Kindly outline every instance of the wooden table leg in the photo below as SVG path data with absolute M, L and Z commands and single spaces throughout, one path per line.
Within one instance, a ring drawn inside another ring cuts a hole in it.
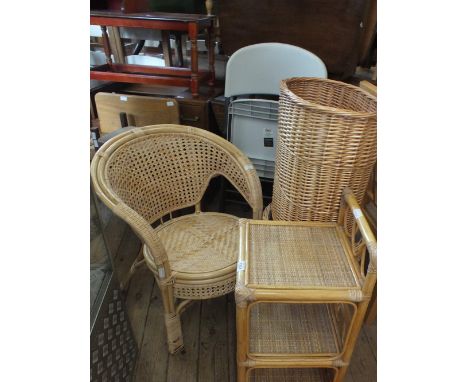
M 120 36 L 120 31 L 119 27 L 108 27 L 109 35 L 109 39 L 111 52 L 113 53 L 115 62 L 125 64 L 126 62 L 125 55 L 125 49 L 124 45 Z
M 214 50 L 214 33 L 213 23 L 210 27 L 206 28 L 206 42 L 208 50 L 209 68 L 209 73 L 210 75 L 208 81 L 208 85 L 210 86 L 214 86 L 215 82 L 215 68 L 214 61 L 215 63 Z
M 169 31 L 165 30 L 162 30 L 162 40 L 163 54 L 166 68 L 167 67 L 172 67 L 173 65 L 171 50 L 170 41 L 170 35 Z
M 109 66 L 112 66 L 112 62 L 110 44 L 109 37 L 107 33 L 107 27 L 105 26 L 101 26 L 102 35 L 103 41 L 103 46 L 106 57 L 106 61 Z
M 198 44 L 197 40 L 198 34 L 198 25 L 195 23 L 189 23 L 189 37 L 191 44 L 191 91 L 193 96 L 195 97 L 199 95 L 199 85 L 198 62 Z
M 176 44 L 177 60 L 179 68 L 184 66 L 184 60 L 182 46 L 182 35 L 180 32 L 176 32 L 175 36 L 176 40 Z

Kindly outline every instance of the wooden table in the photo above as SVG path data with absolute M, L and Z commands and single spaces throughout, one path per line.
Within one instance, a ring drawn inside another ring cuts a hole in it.
M 91 79 L 118 82 L 165 85 L 178 86 L 189 86 L 193 96 L 198 96 L 200 82 L 207 81 L 210 86 L 214 85 L 215 76 L 214 61 L 214 17 L 207 15 L 150 12 L 146 13 L 131 13 L 127 14 L 107 11 L 91 11 L 90 25 L 101 25 L 107 64 L 91 68 Z M 187 32 L 191 43 L 191 68 L 169 67 L 155 67 L 139 65 L 118 64 L 112 63 L 110 44 L 107 32 L 107 26 L 117 27 L 144 28 L 166 31 L 176 31 Z M 199 71 L 198 66 L 198 59 L 197 38 L 200 30 L 206 30 L 206 41 L 208 49 L 209 71 Z

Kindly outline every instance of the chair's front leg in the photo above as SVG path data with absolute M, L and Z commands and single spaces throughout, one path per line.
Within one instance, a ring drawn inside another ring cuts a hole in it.
M 167 280 L 157 280 L 160 288 L 164 307 L 165 315 L 164 314 L 167 334 L 168 349 L 171 354 L 175 354 L 183 349 L 183 338 L 181 326 L 180 315 L 176 310 L 173 289 L 173 284 Z

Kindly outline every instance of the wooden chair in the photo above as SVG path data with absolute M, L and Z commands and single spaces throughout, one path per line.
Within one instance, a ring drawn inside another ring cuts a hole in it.
M 262 195 L 259 179 L 250 161 L 235 146 L 218 136 L 198 128 L 176 125 L 155 125 L 141 128 L 136 128 L 118 135 L 104 144 L 96 154 L 91 165 L 91 174 L 96 193 L 113 212 L 127 222 L 142 241 L 144 261 L 153 273 L 160 288 L 164 306 L 169 352 L 175 353 L 183 348 L 180 314 L 191 300 L 214 298 L 233 291 L 236 279 L 236 265 L 239 241 L 238 217 L 212 212 L 201 213 L 200 201 L 212 177 L 221 175 L 231 182 L 252 208 L 254 218 L 259 219 L 262 211 Z M 172 219 L 172 212 L 191 207 L 195 212 Z M 175 298 L 183 300 L 176 306 Z

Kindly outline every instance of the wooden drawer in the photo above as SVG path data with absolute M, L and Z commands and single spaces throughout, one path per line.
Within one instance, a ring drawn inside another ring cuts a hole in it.
M 206 130 L 210 130 L 208 120 L 207 105 L 208 105 L 206 101 L 201 101 L 197 102 L 192 100 L 178 99 L 179 104 L 180 122 L 181 124 L 201 128 Z

